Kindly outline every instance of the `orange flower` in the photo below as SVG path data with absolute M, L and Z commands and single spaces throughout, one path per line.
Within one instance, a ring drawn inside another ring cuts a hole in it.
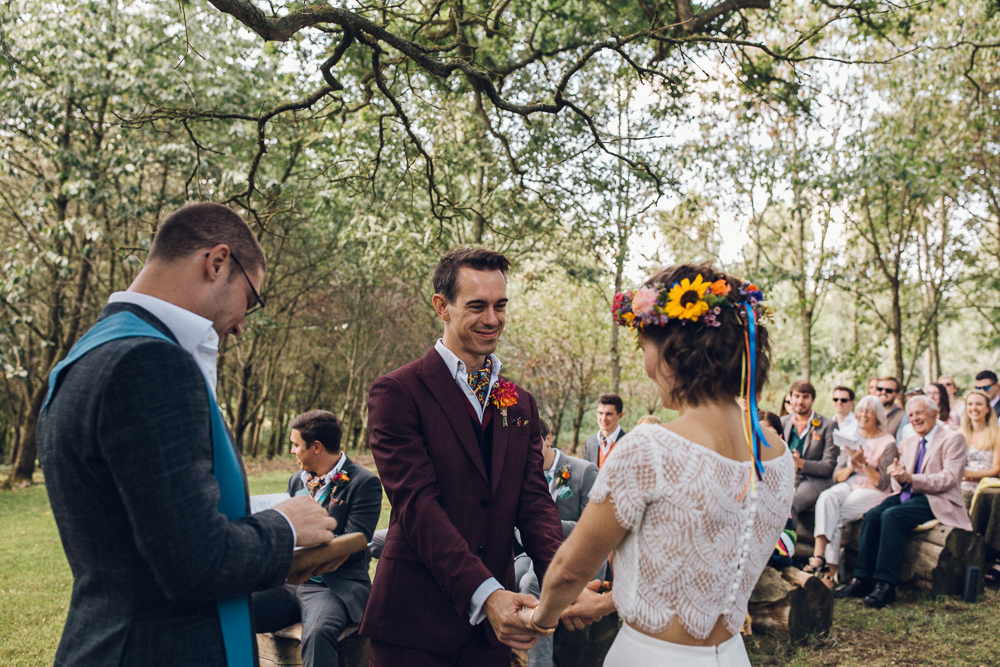
M 570 474 L 568 469 L 564 469 L 561 473 L 561 477 L 564 479 L 568 480 L 570 478 Z
M 725 295 L 729 293 L 732 289 L 728 282 L 722 279 L 719 279 L 711 284 L 711 293 L 714 295 Z

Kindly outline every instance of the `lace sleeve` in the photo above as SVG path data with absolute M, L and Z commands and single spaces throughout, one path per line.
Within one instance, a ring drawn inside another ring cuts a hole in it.
M 640 524 L 647 505 L 654 500 L 656 490 L 659 465 L 654 461 L 653 448 L 655 443 L 638 429 L 628 434 L 617 444 L 601 469 L 589 495 L 590 503 L 600 503 L 610 498 L 614 506 L 617 520 L 626 530 L 632 530 Z

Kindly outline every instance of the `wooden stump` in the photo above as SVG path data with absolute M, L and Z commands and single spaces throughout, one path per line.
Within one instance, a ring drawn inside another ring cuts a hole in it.
M 301 623 L 273 633 L 256 634 L 261 667 L 302 667 L 301 650 Z M 338 647 L 340 663 L 343 667 L 367 667 L 369 662 L 369 640 L 358 633 L 359 625 L 351 625 L 342 632 L 338 639 Z
M 982 537 L 976 533 L 941 525 L 929 530 L 911 533 L 905 544 L 899 583 L 937 594 L 960 595 L 964 592 L 965 570 L 967 566 L 985 567 L 985 549 Z M 857 560 L 857 537 L 861 534 L 858 528 L 856 535 L 852 533 L 850 542 L 845 540 L 845 579 Z M 979 593 L 982 593 L 983 582 L 981 577 Z
M 778 635 L 787 637 L 793 641 L 798 641 L 812 634 L 826 635 L 832 625 L 834 600 L 831 592 L 818 578 L 810 576 L 793 567 L 786 567 L 780 571 L 768 566 L 761 575 L 749 600 L 748 611 L 751 617 L 751 626 L 754 633 Z

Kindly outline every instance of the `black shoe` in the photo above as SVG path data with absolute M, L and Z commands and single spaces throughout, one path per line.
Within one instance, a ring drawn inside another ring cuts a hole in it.
M 854 598 L 861 598 L 865 597 L 871 593 L 875 585 L 871 579 L 859 579 L 855 577 L 845 586 L 834 591 L 833 595 L 835 599 Z
M 875 588 L 869 595 L 864 598 L 864 604 L 869 607 L 877 609 L 883 608 L 895 601 L 896 597 L 895 587 L 891 584 L 879 581 L 875 584 Z

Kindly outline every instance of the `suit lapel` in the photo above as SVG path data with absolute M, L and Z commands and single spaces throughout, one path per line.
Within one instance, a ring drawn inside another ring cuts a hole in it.
M 468 402 L 437 352 L 433 347 L 423 359 L 422 371 L 418 372 L 418 376 L 441 406 L 459 441 L 483 477 L 488 478 L 473 428 L 462 402 Z M 494 467 L 494 476 L 498 473 Z
M 501 475 L 506 456 L 510 427 L 503 427 L 503 420 L 498 415 L 491 413 L 498 412 L 496 408 L 488 407 L 486 412 L 492 414 L 492 439 L 491 492 L 495 493 L 499 479 Z

